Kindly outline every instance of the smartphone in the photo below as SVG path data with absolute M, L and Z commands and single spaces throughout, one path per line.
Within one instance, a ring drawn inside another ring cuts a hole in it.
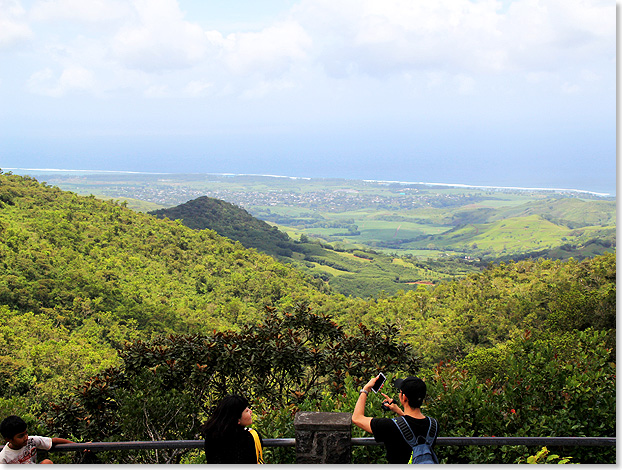
M 386 379 L 385 375 L 383 373 L 379 373 L 377 380 L 371 388 L 374 393 L 377 393 L 382 387 Z

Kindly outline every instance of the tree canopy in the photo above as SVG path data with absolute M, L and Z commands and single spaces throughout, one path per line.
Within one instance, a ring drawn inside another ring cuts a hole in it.
M 179 223 L 132 211 L 118 203 L 75 195 L 25 177 L 0 173 L 0 415 L 22 414 L 34 431 L 69 434 L 78 440 L 192 438 L 214 404 L 223 394 L 243 389 L 255 402 L 259 427 L 266 437 L 290 437 L 293 413 L 298 410 L 351 411 L 356 399 L 356 387 L 381 370 L 392 376 L 419 374 L 430 383 L 429 413 L 439 418 L 445 435 L 563 435 L 612 436 L 615 431 L 615 363 L 616 253 L 578 261 L 528 260 L 494 264 L 460 279 L 373 298 L 357 298 L 331 293 L 324 282 L 208 230 L 193 230 Z M 441 457 L 447 462 L 514 462 L 526 457 L 525 450 L 511 448 L 488 453 L 485 449 L 448 449 Z M 581 463 L 615 462 L 615 452 L 585 448 L 566 452 Z M 200 455 L 176 452 L 165 456 L 170 461 L 200 462 Z M 356 458 L 382 460 L 376 449 L 360 449 Z M 109 458 L 115 461 L 151 462 L 154 458 L 143 455 Z M 290 457 L 273 452 L 274 461 L 287 462 Z

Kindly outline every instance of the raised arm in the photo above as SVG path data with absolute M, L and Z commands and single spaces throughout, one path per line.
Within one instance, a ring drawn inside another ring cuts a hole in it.
M 355 406 L 352 416 L 352 420 L 353 424 L 367 432 L 372 433 L 371 427 L 371 423 L 372 417 L 365 417 L 365 408 L 367 397 L 371 389 L 377 378 L 378 377 L 374 377 L 366 384 L 360 392 L 359 397 Z

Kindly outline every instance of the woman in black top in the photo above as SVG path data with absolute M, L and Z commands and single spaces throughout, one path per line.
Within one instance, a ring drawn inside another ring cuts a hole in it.
M 205 446 L 206 462 L 210 464 L 257 464 L 258 460 L 253 436 L 246 428 L 252 424 L 252 412 L 249 407 L 249 403 L 244 397 L 237 395 L 228 395 L 217 406 L 212 416 L 202 427 L 202 433 L 205 439 Z

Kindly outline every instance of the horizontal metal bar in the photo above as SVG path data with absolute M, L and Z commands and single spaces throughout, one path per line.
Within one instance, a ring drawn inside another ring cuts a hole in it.
M 205 440 L 164 440 L 162 441 L 132 441 L 110 442 L 92 442 L 84 443 L 62 444 L 56 445 L 52 450 L 66 452 L 84 450 L 99 451 L 143 449 L 147 450 L 154 449 L 203 448 Z M 295 447 L 295 438 L 262 438 L 263 447 Z
M 440 437 L 436 439 L 438 445 L 449 446 L 470 446 L 474 445 L 478 446 L 489 445 L 514 445 L 537 446 L 577 446 L 582 447 L 605 446 L 616 446 L 616 437 Z
M 53 451 L 73 451 L 84 450 L 99 451 L 122 450 L 151 449 L 174 449 L 185 448 L 189 449 L 196 448 L 203 448 L 204 444 L 204 440 L 164 440 L 160 441 L 133 441 L 111 442 L 96 442 L 65 444 L 61 444 L 54 446 Z
M 616 437 L 437 437 L 436 446 L 487 446 L 492 445 L 497 446 L 506 445 L 545 446 L 578 446 L 582 447 L 605 446 L 616 446 Z M 352 445 L 380 445 L 383 443 L 376 443 L 374 438 L 352 438 Z
M 507 445 L 514 446 L 518 445 L 531 446 L 570 446 L 591 447 L 598 446 L 605 447 L 616 446 L 616 437 L 437 437 L 436 446 L 496 446 Z M 203 448 L 204 440 L 169 440 L 167 441 L 136 441 L 114 442 L 97 442 L 66 444 L 60 444 L 54 447 L 53 451 L 76 451 L 81 450 L 104 451 L 116 450 L 149 449 Z M 263 447 L 295 447 L 295 438 L 263 438 Z M 350 443 L 357 446 L 384 445 L 375 441 L 374 437 L 352 438 Z

